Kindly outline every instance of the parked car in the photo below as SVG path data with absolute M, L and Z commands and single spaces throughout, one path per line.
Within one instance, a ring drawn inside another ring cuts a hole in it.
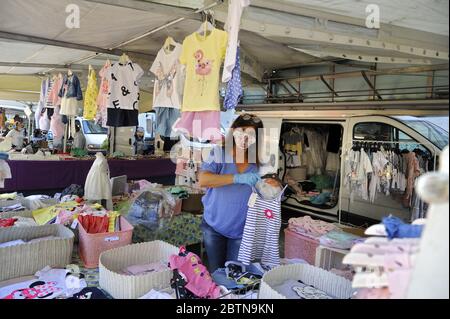
M 81 117 L 77 117 L 74 124 L 80 126 L 82 132 L 86 139 L 86 149 L 90 154 L 100 152 L 104 152 L 107 151 L 101 148 L 104 141 L 108 139 L 108 129 L 103 127 L 92 120 L 87 120 Z

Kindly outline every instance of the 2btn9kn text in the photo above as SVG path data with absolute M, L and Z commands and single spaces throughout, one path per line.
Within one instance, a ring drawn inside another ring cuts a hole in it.
M 184 303 L 183 305 L 177 306 L 176 314 L 199 314 L 205 317 L 210 313 L 231 314 L 274 314 L 274 309 L 273 304 L 234 304 L 232 303 L 222 304 L 218 307 L 198 305 L 199 306 L 188 305 Z

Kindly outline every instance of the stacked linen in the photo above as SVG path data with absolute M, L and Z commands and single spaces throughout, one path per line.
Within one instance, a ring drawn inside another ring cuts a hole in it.
M 361 237 L 348 233 L 342 230 L 334 224 L 319 220 L 315 220 L 308 216 L 295 218 L 290 218 L 288 229 L 299 234 L 315 240 L 319 241 L 322 246 L 346 250 L 351 248 L 356 243 L 361 242 Z
M 318 240 L 322 236 L 330 232 L 339 229 L 334 225 L 324 221 L 312 219 L 312 218 L 308 216 L 293 218 L 289 219 L 289 224 L 288 229 L 301 235 L 307 236 L 307 237 Z

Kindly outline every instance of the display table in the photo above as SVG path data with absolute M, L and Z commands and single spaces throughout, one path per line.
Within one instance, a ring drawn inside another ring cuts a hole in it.
M 72 184 L 84 185 L 85 180 L 94 160 L 72 160 L 50 161 L 38 161 L 26 160 L 8 161 L 12 175 L 12 179 L 5 180 L 5 188 L 0 192 L 13 192 L 17 191 L 22 192 L 31 191 L 36 192 L 48 190 L 61 190 Z M 146 179 L 152 182 L 156 182 L 166 184 L 173 184 L 175 179 L 175 171 L 176 165 L 168 158 L 162 159 L 148 159 L 128 160 L 112 159 L 108 160 L 111 177 L 123 175 L 127 175 L 128 179 Z

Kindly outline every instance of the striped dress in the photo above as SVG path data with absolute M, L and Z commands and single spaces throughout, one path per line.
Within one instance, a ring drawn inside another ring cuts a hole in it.
M 279 234 L 281 226 L 281 198 L 284 188 L 276 198 L 270 200 L 266 200 L 260 196 L 254 188 L 252 196 L 256 196 L 256 200 L 254 205 L 248 209 L 242 240 L 238 256 L 238 260 L 247 265 L 257 260 L 265 265 L 272 266 L 276 266 L 280 264 L 279 249 Z

